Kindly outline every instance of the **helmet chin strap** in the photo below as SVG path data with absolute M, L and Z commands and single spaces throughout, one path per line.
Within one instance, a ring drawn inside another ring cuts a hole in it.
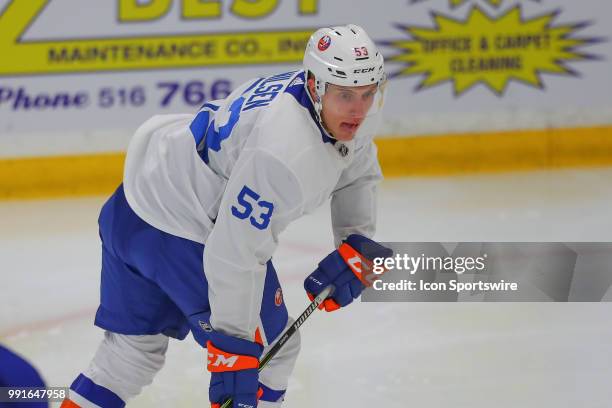
M 315 99 L 313 100 L 310 90 L 308 86 L 308 81 L 305 82 L 306 89 L 308 97 L 313 105 L 315 111 L 316 119 L 326 135 L 328 137 L 334 140 L 338 140 L 337 139 L 326 126 L 323 121 L 321 113 L 323 108 L 322 103 L 323 96 L 325 91 L 326 84 L 322 86 L 319 80 L 315 78 Z M 321 92 L 321 87 L 323 89 Z

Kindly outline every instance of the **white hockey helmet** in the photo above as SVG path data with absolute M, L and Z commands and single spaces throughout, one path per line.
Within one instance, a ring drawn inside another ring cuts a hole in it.
M 319 120 L 321 122 L 322 99 L 328 83 L 348 87 L 376 84 L 379 89 L 378 95 L 379 101 L 375 105 L 379 107 L 382 105 L 382 94 L 386 77 L 384 69 L 384 60 L 377 48 L 364 29 L 357 25 L 347 24 L 349 25 L 318 29 L 309 39 L 304 56 L 303 65 L 307 78 L 309 73 L 314 76 L 315 84 L 316 98 L 312 101 Z M 308 79 L 305 83 L 306 90 L 309 96 Z

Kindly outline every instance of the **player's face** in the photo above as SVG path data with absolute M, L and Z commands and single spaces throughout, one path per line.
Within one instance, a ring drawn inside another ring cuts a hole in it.
M 322 110 L 321 114 L 323 122 L 328 131 L 339 141 L 349 141 L 353 139 L 358 129 L 365 119 L 367 114 L 373 103 L 377 89 L 377 85 L 370 85 L 355 87 L 347 87 L 330 84 L 328 84 L 322 102 Z

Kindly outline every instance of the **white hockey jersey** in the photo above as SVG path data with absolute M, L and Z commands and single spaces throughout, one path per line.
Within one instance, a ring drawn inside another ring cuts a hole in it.
M 353 141 L 344 143 L 330 139 L 315 119 L 312 105 L 304 88 L 304 71 L 295 71 L 249 81 L 236 89 L 225 99 L 206 103 L 196 115 L 155 115 L 138 129 L 129 146 L 125 165 L 124 186 L 126 197 L 133 210 L 149 224 L 168 233 L 205 244 L 204 269 L 209 285 L 209 299 L 212 312 L 211 323 L 217 330 L 252 341 L 258 324 L 267 263 L 275 250 L 279 233 L 292 221 L 314 210 L 331 197 L 332 225 L 336 244 L 353 232 L 372 237 L 375 228 L 376 208 L 375 190 L 381 174 L 372 138 L 373 118 L 366 119 Z

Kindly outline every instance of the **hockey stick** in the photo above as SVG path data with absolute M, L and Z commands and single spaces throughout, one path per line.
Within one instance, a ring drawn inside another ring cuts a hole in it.
M 329 284 L 320 294 L 316 296 L 303 313 L 298 317 L 294 323 L 281 334 L 280 338 L 277 342 L 266 354 L 260 361 L 258 371 L 260 372 L 267 364 L 279 351 L 282 347 L 295 333 L 306 320 L 333 291 L 335 286 Z M 233 402 L 232 398 L 228 398 L 221 406 L 221 408 L 229 408 Z

